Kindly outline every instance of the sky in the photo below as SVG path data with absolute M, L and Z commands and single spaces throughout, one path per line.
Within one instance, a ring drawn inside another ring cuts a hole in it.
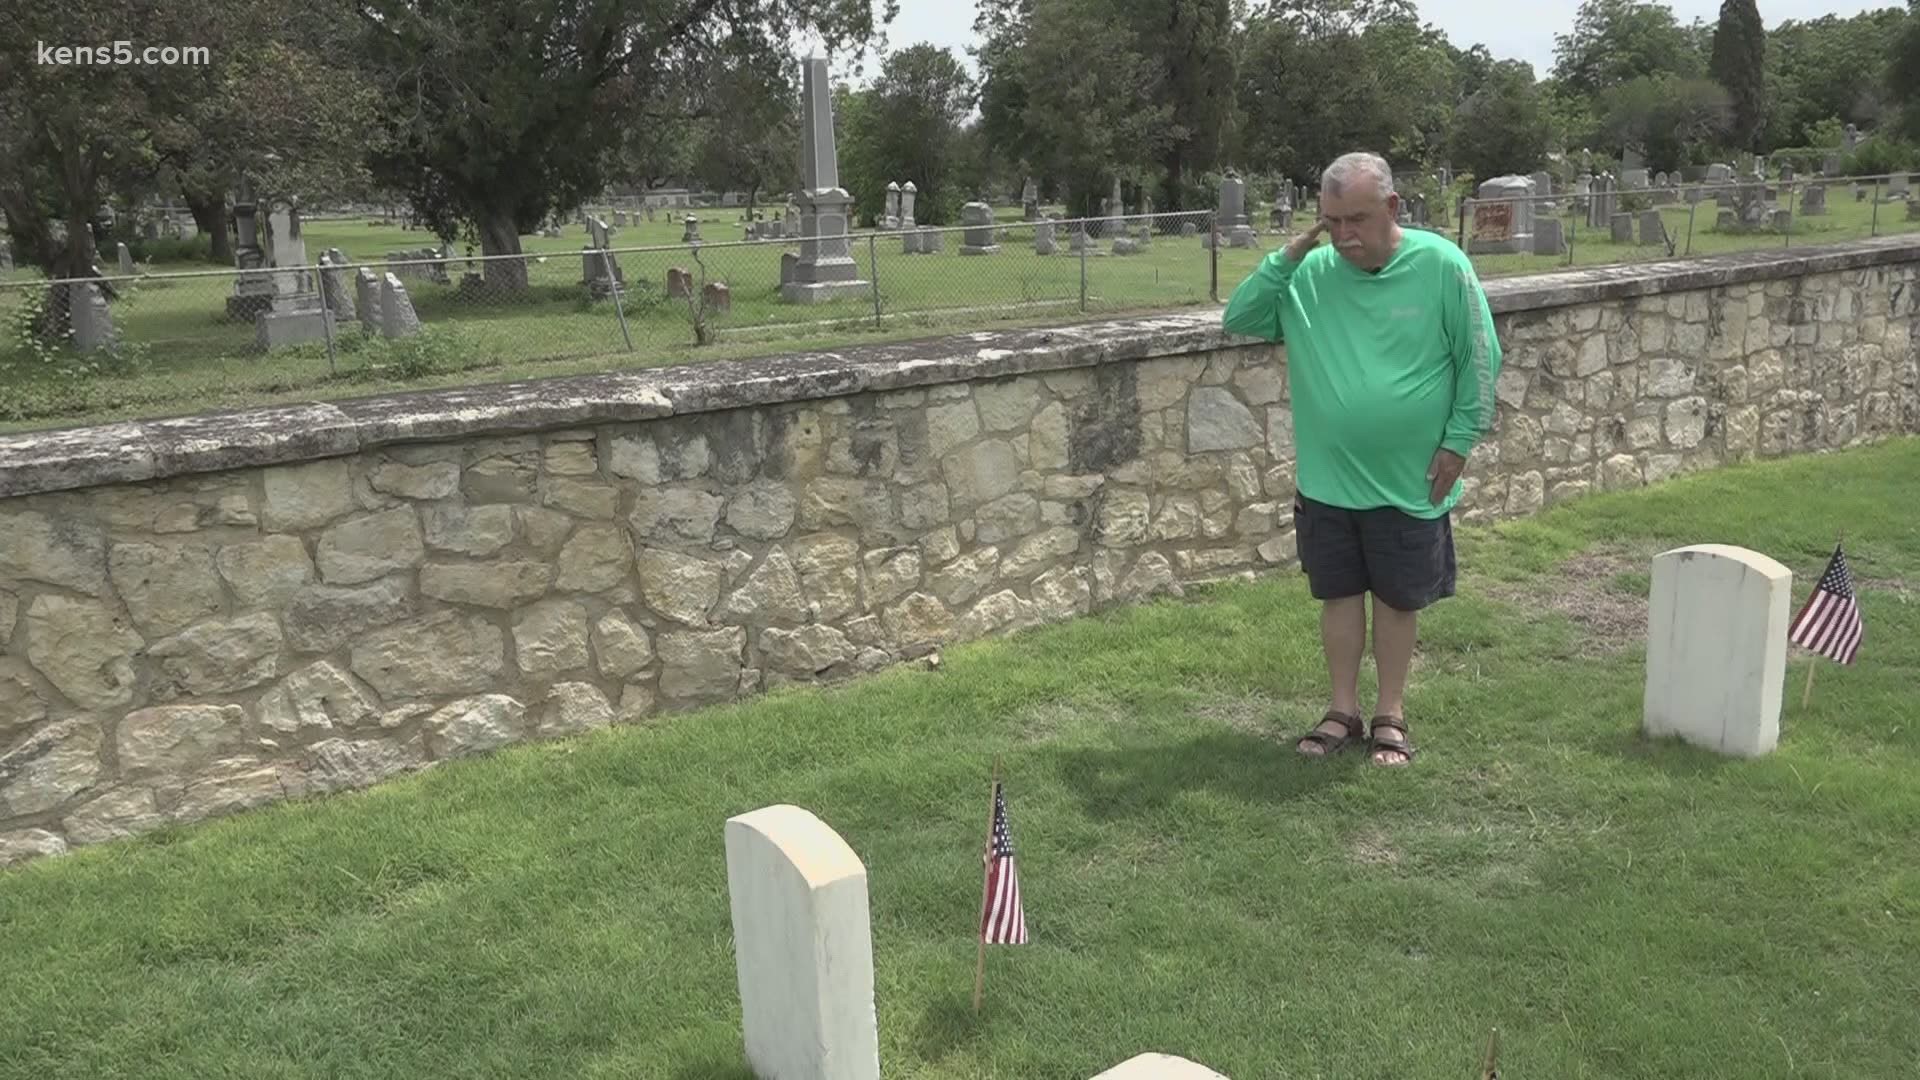
M 1442 28 L 1457 47 L 1465 48 L 1477 42 L 1485 44 L 1497 59 L 1521 59 L 1534 65 L 1536 77 L 1544 77 L 1554 64 L 1554 35 L 1570 31 L 1581 0 L 1415 0 L 1422 20 Z M 975 42 L 972 26 L 975 15 L 974 0 L 899 0 L 900 12 L 887 30 L 889 52 L 922 42 L 949 47 L 972 70 L 974 65 L 964 49 Z M 1828 14 L 1844 16 L 1886 7 L 1904 7 L 1904 0 L 1759 0 L 1761 17 L 1769 29 L 1788 19 L 1806 20 Z M 1698 17 L 1708 23 L 1717 22 L 1720 0 L 1667 0 L 1682 26 Z M 869 80 L 879 65 L 869 57 L 859 82 Z

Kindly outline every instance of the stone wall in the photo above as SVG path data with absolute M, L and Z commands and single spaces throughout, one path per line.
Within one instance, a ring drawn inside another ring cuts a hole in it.
M 0 863 L 289 798 L 341 791 L 461 755 L 665 715 L 776 686 L 867 673 L 963 641 L 1182 590 L 1190 583 L 1290 566 L 1291 445 L 1283 349 L 1223 336 L 1216 311 L 772 359 L 109 426 L 0 439 Z M 1504 348 L 1499 429 L 1469 463 L 1467 520 L 1519 515 L 1591 490 L 1635 486 L 1736 459 L 1841 446 L 1920 428 L 1914 351 L 1920 242 L 1887 240 L 1828 251 L 1769 253 L 1490 283 Z

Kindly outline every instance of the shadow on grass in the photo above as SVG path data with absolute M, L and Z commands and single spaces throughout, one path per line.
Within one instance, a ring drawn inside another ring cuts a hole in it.
M 1331 784 L 1354 779 L 1355 771 L 1366 766 L 1364 749 L 1352 745 L 1328 760 L 1304 758 L 1293 750 L 1295 732 L 1284 732 L 1272 739 L 1221 731 L 1175 745 L 1159 743 L 1117 748 L 1065 749 L 1059 753 L 1059 772 L 1064 784 L 1078 795 L 1089 818 L 1104 821 L 1161 810 L 1182 793 L 1207 788 L 1244 801 L 1283 802 L 1308 796 Z
M 941 996 L 932 1000 L 916 1026 L 913 1039 L 916 1052 L 922 1060 L 931 1062 L 940 1061 L 956 1051 L 975 1044 L 984 1037 L 993 1015 L 990 994 L 983 1002 L 981 1012 L 977 1015 L 973 1012 L 970 991 Z

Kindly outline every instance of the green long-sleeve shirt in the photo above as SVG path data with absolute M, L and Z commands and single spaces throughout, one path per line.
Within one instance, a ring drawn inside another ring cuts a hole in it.
M 1417 517 L 1438 518 L 1459 502 L 1463 483 L 1457 482 L 1439 505 L 1432 502 L 1427 470 L 1442 446 L 1465 457 L 1493 426 L 1501 351 L 1485 296 L 1468 256 L 1444 237 L 1424 230 L 1407 229 L 1395 253 L 1378 272 L 1363 271 L 1324 243 L 1296 263 L 1282 250 L 1270 253 L 1234 291 L 1222 320 L 1227 331 L 1286 344 L 1298 491 L 1312 499 L 1351 510 L 1391 506 Z

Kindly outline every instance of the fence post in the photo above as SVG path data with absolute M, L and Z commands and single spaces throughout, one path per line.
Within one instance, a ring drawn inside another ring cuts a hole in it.
M 606 274 L 627 351 L 632 352 L 633 347 L 629 331 L 625 321 L 618 280 L 614 272 L 608 249 L 602 248 L 600 252 L 603 262 L 603 268 Z
M 1214 303 L 1219 303 L 1219 261 L 1218 254 L 1220 237 L 1216 231 L 1217 222 L 1211 219 L 1211 213 L 1208 228 L 1209 241 L 1210 283 L 1210 298 Z
M 1880 200 L 1880 178 L 1875 178 L 1872 200 L 1872 217 L 1870 229 L 1870 237 L 1877 237 L 1877 226 L 1878 208 Z
M 879 276 L 877 256 L 877 247 L 874 233 L 869 231 L 868 236 L 869 245 L 870 279 L 874 311 L 874 323 L 877 330 L 881 325 L 881 301 L 879 289 Z
M 1084 314 L 1087 309 L 1087 247 L 1092 240 L 1087 233 L 1087 224 L 1084 219 L 1079 223 L 1082 230 L 1082 241 L 1080 245 L 1079 258 L 1080 289 L 1079 296 L 1079 311 Z
M 1694 227 L 1694 220 L 1697 212 L 1698 202 L 1689 203 L 1689 217 L 1687 237 L 1686 255 L 1690 257 L 1691 253 L 1691 243 Z
M 320 257 L 317 275 L 321 297 L 321 310 L 323 330 L 326 343 L 330 374 L 337 375 L 336 355 L 333 328 L 333 312 L 328 291 L 328 277 L 325 272 L 329 264 L 327 255 L 323 253 Z
M 1797 185 L 1789 188 L 1788 194 L 1789 198 L 1789 218 L 1785 230 L 1784 247 L 1790 248 L 1792 232 L 1794 221 L 1794 210 L 1798 194 Z

